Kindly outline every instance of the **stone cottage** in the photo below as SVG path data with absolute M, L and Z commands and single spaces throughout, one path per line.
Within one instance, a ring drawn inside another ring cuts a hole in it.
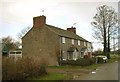
M 90 58 L 92 55 L 92 46 L 91 42 L 88 41 L 81 37 L 76 34 L 76 29 L 75 27 L 67 28 L 67 30 L 64 30 L 60 28 L 50 25 L 46 24 L 46 16 L 42 15 L 43 16 L 34 17 L 33 20 L 33 26 L 26 34 L 22 39 L 22 44 L 23 44 L 22 48 L 22 52 L 23 56 L 29 56 L 39 58 L 40 60 L 44 60 L 49 65 L 59 65 L 59 63 L 63 60 L 77 60 L 79 58 L 85 56 L 83 55 L 88 55 Z

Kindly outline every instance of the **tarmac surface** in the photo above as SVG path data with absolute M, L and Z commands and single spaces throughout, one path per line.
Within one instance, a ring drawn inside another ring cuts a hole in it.
M 119 79 L 118 76 L 120 75 L 118 75 L 120 72 L 118 71 L 118 67 L 119 65 L 120 66 L 119 64 L 118 66 L 118 62 L 119 61 L 114 61 L 116 62 L 110 63 L 103 64 L 103 65 L 99 67 L 95 70 L 88 74 L 86 74 L 82 76 L 74 78 L 76 80 L 118 80 Z M 119 63 L 120 64 L 120 60 Z M 119 68 L 120 70 L 120 67 Z

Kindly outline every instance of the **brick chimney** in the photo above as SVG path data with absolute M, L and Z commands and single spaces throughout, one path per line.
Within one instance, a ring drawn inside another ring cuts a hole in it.
M 76 28 L 72 26 L 71 28 L 67 28 L 67 30 L 76 34 Z
M 43 28 L 46 23 L 46 16 L 42 15 L 43 16 L 38 16 L 33 18 L 33 27 L 36 28 Z

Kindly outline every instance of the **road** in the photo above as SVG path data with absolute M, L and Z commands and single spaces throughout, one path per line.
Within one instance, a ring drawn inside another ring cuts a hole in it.
M 118 62 L 116 61 L 117 62 L 103 64 L 103 65 L 99 67 L 94 71 L 90 72 L 92 73 L 86 74 L 85 75 L 75 78 L 75 80 L 118 80 Z

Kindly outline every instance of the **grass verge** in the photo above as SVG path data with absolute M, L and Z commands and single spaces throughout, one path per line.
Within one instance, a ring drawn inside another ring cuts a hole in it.
M 100 66 L 103 64 L 92 64 L 94 65 L 86 66 L 82 67 L 83 69 L 90 70 L 95 70 Z
M 48 73 L 47 75 L 40 77 L 36 78 L 32 78 L 32 79 L 37 80 L 67 80 L 67 75 L 58 73 Z
M 94 65 L 84 66 L 51 66 L 47 68 L 51 68 L 55 69 L 53 68 L 62 69 L 60 70 L 65 69 L 69 69 L 67 70 L 72 69 L 82 69 L 89 70 L 93 70 L 102 65 L 103 64 L 92 64 Z
M 112 58 L 108 59 L 108 63 L 110 63 L 120 60 L 119 56 L 117 55 L 111 55 L 111 57 Z

